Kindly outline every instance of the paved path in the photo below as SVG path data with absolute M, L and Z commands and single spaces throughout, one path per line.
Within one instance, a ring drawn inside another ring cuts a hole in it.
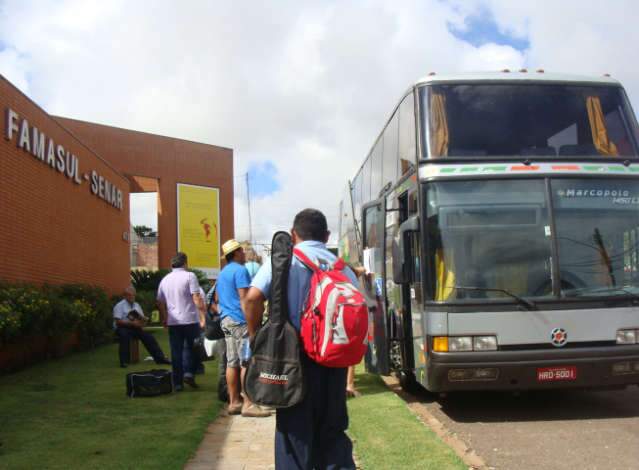
M 223 410 L 219 417 L 210 425 L 196 454 L 185 466 L 185 470 L 274 470 L 274 448 L 275 414 L 268 418 L 245 418 L 238 415 L 230 416 Z

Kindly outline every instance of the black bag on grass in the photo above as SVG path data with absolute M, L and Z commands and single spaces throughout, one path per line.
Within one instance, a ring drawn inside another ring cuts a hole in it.
M 269 319 L 257 333 L 251 345 L 252 354 L 246 372 L 245 387 L 247 395 L 254 403 L 275 408 L 287 408 L 299 403 L 304 397 L 305 390 L 302 365 L 300 358 L 300 345 L 298 333 L 289 321 L 287 288 L 289 272 L 292 256 L 292 243 L 290 235 L 285 232 L 278 232 L 273 236 L 271 261 L 272 265 L 272 277 L 269 302 Z
M 164 369 L 154 369 L 154 370 L 134 372 L 126 374 L 127 397 L 151 397 L 171 393 L 173 389 L 171 371 Z

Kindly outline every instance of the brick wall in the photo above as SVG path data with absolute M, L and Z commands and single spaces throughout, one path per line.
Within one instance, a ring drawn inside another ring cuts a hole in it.
M 64 118 L 55 118 L 131 180 L 136 177 L 138 181 L 144 181 L 143 177 L 158 181 L 159 200 L 158 205 L 159 266 L 168 269 L 171 258 L 177 250 L 177 183 L 185 183 L 220 188 L 220 243 L 234 236 L 233 201 L 233 153 L 231 149 L 91 123 Z
M 122 236 L 129 231 L 129 182 L 123 174 L 72 134 L 65 125 L 50 116 L 0 75 L 0 106 L 2 122 L 2 136 L 0 140 L 0 280 L 58 284 L 79 282 L 102 286 L 112 293 L 120 291 L 129 281 L 129 244 Z M 26 117 L 30 127 L 34 127 L 75 156 L 79 162 L 79 184 L 50 166 L 36 157 L 18 146 L 20 133 L 13 132 L 13 140 L 7 140 L 7 112 L 9 108 L 18 114 L 17 125 Z M 91 171 L 95 171 L 122 191 L 122 210 L 116 208 L 91 192 Z

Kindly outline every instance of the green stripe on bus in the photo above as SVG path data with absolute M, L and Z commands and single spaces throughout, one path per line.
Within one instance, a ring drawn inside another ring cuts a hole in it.
M 584 165 L 583 168 L 584 170 L 589 171 L 600 171 L 605 169 L 605 167 L 601 166 Z
M 461 170 L 461 172 L 477 172 L 479 169 L 479 167 L 463 167 Z
M 440 171 L 440 173 L 453 173 L 457 171 L 457 168 L 441 168 Z
M 508 167 L 506 166 L 493 166 L 491 167 L 485 167 L 484 166 L 483 171 L 498 171 L 496 172 L 506 171 Z

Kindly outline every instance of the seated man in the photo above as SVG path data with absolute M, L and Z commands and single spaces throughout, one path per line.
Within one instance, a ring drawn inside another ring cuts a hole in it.
M 162 351 L 155 338 L 150 334 L 143 331 L 143 327 L 146 321 L 146 318 L 140 306 L 135 300 L 136 291 L 133 286 L 128 286 L 124 292 L 124 299 L 115 305 L 113 309 L 114 323 L 115 331 L 119 339 L 119 349 L 120 367 L 127 367 L 129 361 L 130 351 L 130 339 L 135 338 L 140 339 L 157 364 L 171 364 Z

